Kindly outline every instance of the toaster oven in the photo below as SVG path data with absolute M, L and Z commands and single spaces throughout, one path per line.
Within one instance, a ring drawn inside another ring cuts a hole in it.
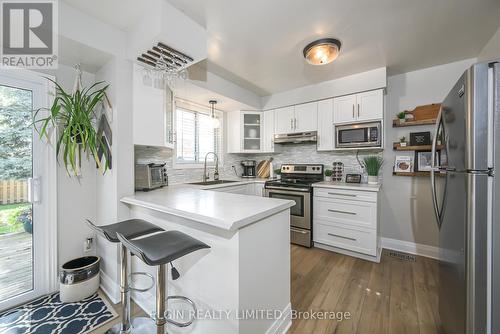
M 167 164 L 160 164 L 150 163 L 148 164 L 136 164 L 135 169 L 135 189 L 142 191 L 147 191 L 169 185 L 168 184 L 168 180 L 167 171 L 165 165 Z

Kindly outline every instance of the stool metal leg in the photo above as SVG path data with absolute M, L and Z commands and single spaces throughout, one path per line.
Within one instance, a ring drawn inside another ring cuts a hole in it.
M 156 297 L 156 318 L 155 320 L 157 328 L 157 334 L 165 334 L 166 332 L 165 328 L 166 320 L 165 316 L 166 310 L 166 276 L 165 269 L 166 265 L 165 264 L 157 266 L 157 274 Z

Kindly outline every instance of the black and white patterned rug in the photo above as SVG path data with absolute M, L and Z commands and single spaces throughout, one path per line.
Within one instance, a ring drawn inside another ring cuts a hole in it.
M 96 294 L 81 301 L 72 303 L 62 303 L 59 298 L 59 293 L 54 293 L 43 297 L 24 305 L 0 314 L 0 334 L 81 334 L 86 333 L 99 327 L 118 316 L 111 306 L 96 293 Z

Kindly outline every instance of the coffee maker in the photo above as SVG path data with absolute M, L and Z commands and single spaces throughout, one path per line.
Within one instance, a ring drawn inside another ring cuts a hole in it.
M 243 172 L 242 177 L 245 178 L 255 178 L 256 176 L 256 161 L 254 160 L 244 160 L 240 162 L 243 167 Z

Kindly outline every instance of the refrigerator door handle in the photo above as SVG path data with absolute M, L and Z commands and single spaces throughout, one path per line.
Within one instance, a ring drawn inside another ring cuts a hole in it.
M 431 158 L 431 166 L 430 175 L 431 187 L 431 191 L 433 206 L 437 222 L 438 228 L 441 228 L 443 212 L 444 198 L 446 196 L 447 178 L 445 181 L 445 187 L 441 210 L 438 203 L 436 185 L 435 179 L 436 173 L 445 173 L 445 177 L 447 177 L 446 171 L 448 171 L 448 168 L 442 168 L 441 166 L 437 166 L 436 156 L 437 146 L 437 140 L 440 128 L 443 126 L 442 113 L 442 107 L 441 107 L 438 114 L 435 133 L 432 143 Z M 444 144 L 447 145 L 447 138 Z

